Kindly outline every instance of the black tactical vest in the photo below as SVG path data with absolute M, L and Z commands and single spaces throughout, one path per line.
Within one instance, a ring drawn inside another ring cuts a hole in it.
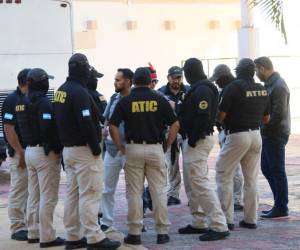
M 227 115 L 225 122 L 226 129 L 232 130 L 237 129 L 255 129 L 260 127 L 264 114 L 267 108 L 268 102 L 268 97 L 267 90 L 260 84 L 253 82 L 248 82 L 244 80 L 237 80 L 233 83 L 240 93 L 240 97 L 237 103 L 233 103 L 233 107 Z

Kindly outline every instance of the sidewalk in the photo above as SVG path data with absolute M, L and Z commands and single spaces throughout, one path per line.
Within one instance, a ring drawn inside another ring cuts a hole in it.
M 170 232 L 171 242 L 165 245 L 161 246 L 155 244 L 156 236 L 151 212 L 148 211 L 145 220 L 147 232 L 142 234 L 142 238 L 144 247 L 135 247 L 123 246 L 119 249 L 152 249 L 156 250 L 160 249 L 185 250 L 241 249 L 300 249 L 300 148 L 300 135 L 295 135 L 290 138 L 287 148 L 286 159 L 286 164 L 289 183 L 290 215 L 288 219 L 275 220 L 271 221 L 261 220 L 258 221 L 258 229 L 252 230 L 242 229 L 238 228 L 238 223 L 243 217 L 242 213 L 237 213 L 235 220 L 236 228 L 228 239 L 219 241 L 206 243 L 198 241 L 198 235 L 186 236 L 179 235 L 177 232 L 178 228 L 187 225 L 191 219 L 187 202 L 183 187 L 182 186 L 181 195 L 182 204 L 178 206 L 169 207 L 169 217 L 172 224 Z M 3 167 L 1 167 L 0 174 L 0 250 L 11 250 L 20 249 L 24 250 L 35 249 L 39 249 L 39 246 L 10 240 L 9 224 L 7 214 L 8 182 L 7 175 L 3 174 Z M 127 204 L 125 196 L 125 189 L 124 174 L 122 173 L 116 196 L 116 206 L 115 210 L 116 222 L 114 226 L 125 234 L 127 233 L 126 221 L 127 211 Z M 55 212 L 55 222 L 58 236 L 64 236 L 64 230 L 62 222 L 63 210 L 63 201 L 65 186 L 65 176 L 63 172 L 60 188 L 60 197 L 58 205 Z M 260 211 L 269 208 L 272 203 L 272 195 L 266 181 L 261 174 L 259 180 L 260 202 Z M 220 148 L 216 145 L 211 155 L 209 163 L 210 169 L 211 183 L 215 188 L 214 179 L 215 174 L 214 167 L 215 159 Z M 107 236 L 116 239 L 122 239 L 122 235 L 117 233 L 113 233 Z M 63 246 L 49 249 L 63 249 Z

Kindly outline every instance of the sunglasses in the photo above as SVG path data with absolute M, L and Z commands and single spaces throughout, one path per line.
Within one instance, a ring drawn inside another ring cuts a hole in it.
M 151 83 L 157 84 L 159 80 L 155 79 L 156 80 L 152 80 Z

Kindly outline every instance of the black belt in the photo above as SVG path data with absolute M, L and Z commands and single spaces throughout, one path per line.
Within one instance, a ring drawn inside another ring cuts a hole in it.
M 63 143 L 63 146 L 66 147 L 74 147 L 85 146 L 88 144 L 84 143 Z
M 31 143 L 33 144 L 28 144 L 29 147 L 42 147 L 45 145 L 42 143 Z
M 256 128 L 241 128 L 229 129 L 225 129 L 225 133 L 226 135 L 236 133 L 243 132 L 247 132 L 259 130 L 259 127 L 254 127 Z
M 162 142 L 147 141 L 145 140 L 127 140 L 127 142 L 126 140 L 127 144 L 162 144 Z

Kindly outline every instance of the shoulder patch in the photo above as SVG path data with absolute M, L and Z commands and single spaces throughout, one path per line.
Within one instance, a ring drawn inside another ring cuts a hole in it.
M 202 110 L 204 110 L 208 108 L 208 102 L 206 101 L 201 101 L 199 104 L 199 108 Z
M 102 102 L 106 101 L 106 98 L 102 95 L 103 96 L 99 96 L 100 101 Z
M 43 113 L 42 117 L 44 121 L 45 120 L 51 120 L 52 118 L 52 117 L 50 113 Z
M 5 113 L 4 115 L 4 119 L 8 120 L 12 120 L 13 118 L 13 114 L 9 113 Z
M 86 110 L 82 110 L 82 115 L 83 117 L 87 117 L 90 116 L 90 112 L 89 109 L 84 109 Z

